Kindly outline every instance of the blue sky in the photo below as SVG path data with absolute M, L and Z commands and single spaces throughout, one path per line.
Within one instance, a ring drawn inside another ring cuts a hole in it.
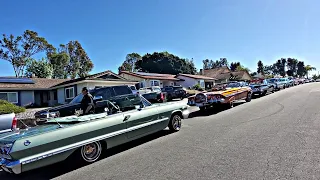
M 198 69 L 202 68 L 202 60 L 207 58 L 215 60 L 225 56 L 230 61 L 240 61 L 244 66 L 249 67 L 252 71 L 256 71 L 257 60 L 262 60 L 266 64 L 270 64 L 282 57 L 294 57 L 314 66 L 320 70 L 320 48 L 319 21 L 320 13 L 318 9 L 320 1 L 314 0 L 306 0 L 302 1 L 294 0 L 178 0 L 79 0 L 57 0 L 53 1 L 33 0 L 28 1 L 14 0 L 6 0 L 1 3 L 2 24 L 0 28 L 0 33 L 18 35 L 22 34 L 24 30 L 28 29 L 36 31 L 54 45 L 64 44 L 71 40 L 78 40 L 84 47 L 95 66 L 91 74 L 109 69 L 117 72 L 117 68 L 123 61 L 128 53 L 135 52 L 142 54 L 158 51 L 166 51 L 185 58 L 193 58 Z M 11 65 L 7 61 L 0 60 L 0 76 L 14 75 Z

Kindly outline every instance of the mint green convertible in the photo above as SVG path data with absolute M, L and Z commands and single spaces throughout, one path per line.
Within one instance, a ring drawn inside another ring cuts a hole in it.
M 102 153 L 108 149 L 162 130 L 169 126 L 170 130 L 175 132 L 180 130 L 182 119 L 188 116 L 187 106 L 183 103 L 173 103 L 151 104 L 141 96 L 137 95 L 135 100 L 130 99 L 131 102 L 138 100 L 139 104 L 133 104 L 133 109 L 123 112 L 118 112 L 114 114 L 106 113 L 95 114 L 83 116 L 72 116 L 52 119 L 42 125 L 6 133 L 0 134 L 0 168 L 7 172 L 17 174 L 66 160 L 70 155 L 85 163 L 92 163 L 96 161 L 100 158 Z

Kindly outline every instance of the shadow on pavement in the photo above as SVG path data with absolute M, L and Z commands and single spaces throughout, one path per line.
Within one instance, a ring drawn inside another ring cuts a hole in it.
M 208 116 L 212 115 L 217 114 L 223 111 L 227 110 L 229 110 L 225 108 L 225 109 L 221 106 L 216 106 L 218 107 L 213 107 L 208 109 L 204 111 L 200 111 L 200 110 L 192 112 L 189 114 L 188 118 L 191 118 L 204 116 Z M 238 103 L 234 103 L 234 107 L 238 106 L 245 103 L 246 102 L 236 102 Z
M 51 179 L 62 175 L 67 173 L 79 169 L 77 168 L 85 167 L 80 163 L 76 163 L 70 164 L 70 163 L 67 161 L 55 164 L 41 168 L 30 171 L 25 172 L 21 174 L 17 175 L 10 174 L 0 171 L 0 179 L 3 180 L 42 180 Z M 132 148 L 136 147 L 145 143 L 167 135 L 171 134 L 172 132 L 166 129 L 147 136 L 128 143 L 109 149 L 106 156 L 101 158 L 104 159 L 117 154 L 125 151 Z

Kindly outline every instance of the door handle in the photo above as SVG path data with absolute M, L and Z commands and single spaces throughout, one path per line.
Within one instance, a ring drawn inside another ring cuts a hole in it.
M 130 115 L 126 115 L 123 121 L 125 122 L 126 121 L 130 118 Z

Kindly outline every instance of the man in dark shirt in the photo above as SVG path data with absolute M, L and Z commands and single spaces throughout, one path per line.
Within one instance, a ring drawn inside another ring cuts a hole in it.
M 87 88 L 85 86 L 82 90 L 83 98 L 81 102 L 81 108 L 83 112 L 82 115 L 86 115 L 89 114 L 90 111 L 93 110 L 94 106 L 93 98 L 91 94 L 89 93 Z

